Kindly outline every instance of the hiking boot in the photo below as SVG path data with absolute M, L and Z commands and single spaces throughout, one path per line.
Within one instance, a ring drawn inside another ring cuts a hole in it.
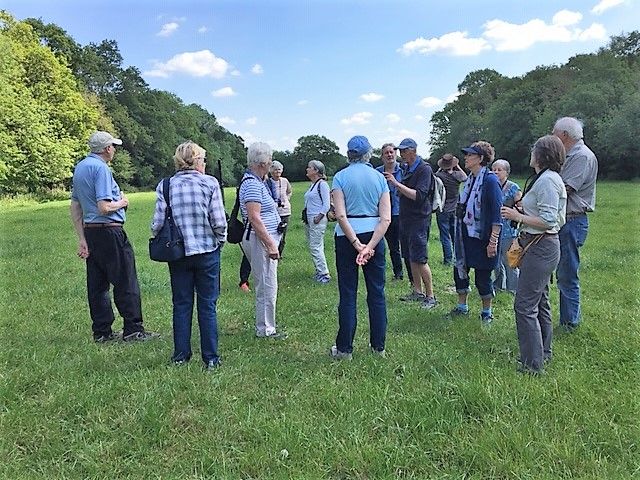
M 481 321 L 483 325 L 487 326 L 491 324 L 494 319 L 494 315 L 490 314 L 481 313 Z
M 374 356 L 379 356 L 377 357 L 385 358 L 386 357 L 386 353 L 385 349 L 379 350 L 377 350 L 372 347 L 371 346 L 371 351 Z
M 330 282 L 331 278 L 329 274 L 322 274 L 324 275 L 319 275 L 316 280 L 317 282 L 322 284 L 326 284 Z
M 242 282 L 239 286 L 240 290 L 241 290 L 244 292 L 251 292 L 248 282 Z
M 94 335 L 94 342 L 100 344 L 114 342 L 119 340 L 123 337 L 121 332 L 113 332 L 108 335 Z
M 437 301 L 434 295 L 430 297 L 426 297 L 423 301 L 421 305 L 421 308 L 426 309 L 432 309 L 437 306 Z
M 468 308 L 467 310 L 463 309 L 458 306 L 457 306 L 449 312 L 449 316 L 453 317 L 462 316 L 468 316 L 469 312 Z
M 335 345 L 333 346 L 332 346 L 329 353 L 331 357 L 335 360 L 352 360 L 352 354 L 350 353 L 343 352 L 339 351 Z
M 123 342 L 135 342 L 139 341 L 141 342 L 150 340 L 155 339 L 160 337 L 160 333 L 145 331 L 138 331 L 127 335 L 123 337 Z
M 206 372 L 210 372 L 214 371 L 221 366 L 221 361 L 222 360 L 219 359 L 215 360 L 209 360 L 208 362 L 204 362 L 203 366 L 203 370 Z
M 426 298 L 425 294 L 420 292 L 416 292 L 415 290 L 409 294 L 399 297 L 400 302 L 401 301 L 406 301 L 408 302 L 413 301 L 424 302 Z

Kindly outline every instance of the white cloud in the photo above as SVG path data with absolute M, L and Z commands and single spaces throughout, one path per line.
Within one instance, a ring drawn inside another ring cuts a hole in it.
M 260 75 L 264 73 L 263 67 L 259 64 L 256 64 L 252 67 L 251 72 L 256 75 Z
M 406 43 L 397 51 L 405 55 L 409 55 L 413 53 L 419 53 L 424 55 L 428 55 L 434 53 L 442 53 L 455 56 L 470 56 L 477 55 L 484 50 L 492 48 L 484 38 L 468 38 L 468 32 L 455 31 L 445 34 L 440 37 L 436 37 L 428 39 L 421 37 Z
M 417 104 L 417 105 L 425 108 L 432 108 L 442 103 L 442 100 L 436 97 L 431 96 L 421 99 Z
M 233 69 L 230 74 L 230 75 L 235 76 L 241 76 L 241 74 L 239 70 L 235 69 Z
M 303 106 L 309 104 L 309 101 L 305 99 L 301 100 L 300 99 L 297 103 L 298 106 Z
M 605 28 L 598 24 L 592 24 L 586 31 L 574 26 L 582 20 L 582 13 L 562 10 L 554 14 L 551 25 L 539 19 L 533 19 L 523 24 L 514 24 L 499 20 L 491 20 L 484 24 L 485 31 L 483 35 L 491 41 L 497 51 L 518 51 L 525 50 L 538 42 L 561 42 L 582 41 L 605 38 L 606 34 Z
M 624 0 L 602 0 L 591 9 L 591 13 L 598 15 L 602 14 L 605 11 L 609 9 L 617 6 L 623 3 Z
M 344 125 L 361 125 L 368 124 L 373 114 L 369 112 L 360 112 L 355 114 L 348 118 L 344 118 L 340 121 Z
M 181 73 L 196 77 L 203 77 L 207 76 L 215 78 L 222 78 L 226 73 L 229 66 L 226 60 L 215 56 L 210 50 L 202 50 L 195 52 L 186 52 L 176 55 L 166 62 L 155 62 L 152 70 L 145 72 L 146 75 L 165 78 L 175 73 Z
M 460 92 L 457 91 L 447 96 L 444 103 L 449 103 L 453 102 L 459 97 L 460 93 Z
M 236 92 L 230 87 L 228 86 L 211 92 L 211 94 L 215 97 L 228 97 L 235 96 Z
M 225 116 L 225 117 L 218 118 L 218 122 L 219 124 L 224 126 L 235 125 L 236 123 L 237 122 L 233 119 Z
M 162 26 L 160 31 L 156 35 L 158 36 L 167 37 L 174 33 L 179 27 L 179 24 L 176 22 L 170 22 L 163 25 Z
M 383 99 L 384 97 L 383 95 L 371 92 L 362 95 L 358 97 L 366 102 L 370 102 L 371 103 L 379 101 Z
M 208 30 L 209 29 L 205 26 L 201 26 L 201 27 L 197 29 L 198 33 L 206 33 Z
M 400 116 L 394 113 L 391 113 L 385 116 L 386 120 L 390 123 L 393 124 L 397 123 L 401 120 Z
M 424 116 L 420 115 L 415 115 L 414 118 L 416 121 L 422 121 L 426 118 Z
M 256 125 L 257 121 L 257 117 L 253 116 L 255 117 L 251 117 L 245 120 L 245 123 L 248 125 Z

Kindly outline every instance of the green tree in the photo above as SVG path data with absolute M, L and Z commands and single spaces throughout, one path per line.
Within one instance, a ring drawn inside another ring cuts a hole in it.
M 306 167 L 309 161 L 314 160 L 320 160 L 325 166 L 327 175 L 332 175 L 341 167 L 346 164 L 346 158 L 339 153 L 339 148 L 332 140 L 320 135 L 309 135 L 298 138 L 298 143 L 294 149 L 292 158 L 293 162 L 289 170 L 289 179 L 295 181 L 306 180 Z

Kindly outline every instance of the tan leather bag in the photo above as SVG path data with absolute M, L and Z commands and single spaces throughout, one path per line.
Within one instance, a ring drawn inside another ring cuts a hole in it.
M 522 259 L 529 248 L 540 241 L 545 234 L 539 234 L 524 247 L 522 247 L 518 238 L 513 239 L 513 241 L 506 253 L 507 258 L 507 262 L 511 268 L 517 268 L 520 266 Z

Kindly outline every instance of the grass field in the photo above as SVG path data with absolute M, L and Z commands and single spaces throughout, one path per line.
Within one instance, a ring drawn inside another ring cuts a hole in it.
M 76 256 L 76 239 L 68 216 L 68 201 L 38 205 L 0 201 L 1 249 L 0 478 L 155 478 L 178 479 L 221 478 L 369 479 L 392 478 L 640 478 L 640 240 L 640 191 L 638 184 L 599 182 L 597 212 L 590 216 L 591 230 L 582 254 L 583 325 L 576 333 L 555 336 L 553 361 L 544 376 L 534 378 L 516 374 L 517 345 L 511 295 L 500 293 L 495 302 L 496 321 L 488 331 L 480 327 L 478 295 L 470 295 L 471 317 L 453 322 L 444 316 L 455 304 L 450 269 L 444 269 L 434 220 L 429 250 L 439 307 L 429 312 L 397 300 L 408 288 L 407 282 L 387 282 L 389 324 L 386 360 L 368 353 L 368 324 L 363 293 L 359 296 L 360 320 L 353 362 L 332 362 L 326 353 L 336 337 L 337 285 L 317 285 L 298 215 L 305 184 L 295 184 L 294 210 L 285 255 L 279 267 L 278 323 L 290 334 L 286 341 L 256 340 L 253 329 L 253 296 L 238 291 L 239 248 L 231 245 L 223 249 L 221 294 L 218 307 L 222 368 L 210 375 L 201 372 L 197 332 L 194 324 L 194 361 L 182 368 L 168 366 L 172 347 L 170 286 L 167 266 L 148 260 L 147 243 L 154 199 L 153 193 L 131 194 L 126 229 L 136 251 L 146 327 L 163 333 L 160 340 L 143 344 L 94 345 L 86 301 L 84 264 Z M 335 274 L 332 234 L 326 234 L 326 251 L 331 270 Z M 557 290 L 552 286 L 553 310 L 557 316 Z M 226 200 L 229 210 L 233 192 L 229 189 Z

